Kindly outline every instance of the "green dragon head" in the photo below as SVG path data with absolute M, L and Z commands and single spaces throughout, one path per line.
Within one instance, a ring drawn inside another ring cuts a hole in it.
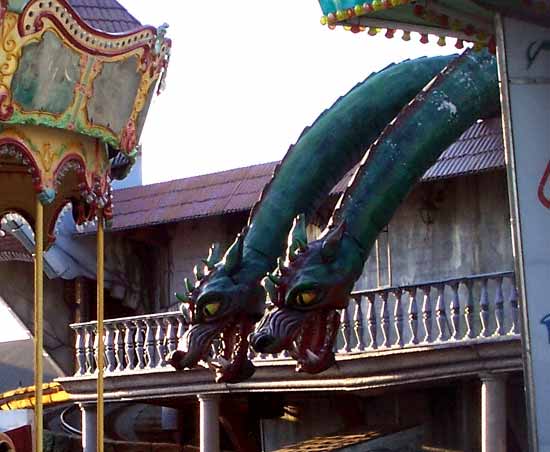
M 184 293 L 176 294 L 179 300 L 189 305 L 191 316 L 191 326 L 183 338 L 184 350 L 177 350 L 168 357 L 168 362 L 178 370 L 194 367 L 202 359 L 216 372 L 216 382 L 238 382 L 250 377 L 254 372 L 254 367 L 248 357 L 248 336 L 253 331 L 255 323 L 261 318 L 263 311 L 263 300 L 265 296 L 263 289 L 258 283 L 246 278 L 247 272 L 242 260 L 243 254 L 244 233 L 241 233 L 220 262 L 219 245 L 211 246 L 209 257 L 203 261 L 204 265 L 195 266 L 194 272 L 196 279 L 195 285 L 186 278 Z
M 347 306 L 350 292 L 356 279 L 360 275 L 363 263 L 363 253 L 350 235 L 346 234 L 345 221 L 327 229 L 320 239 L 307 244 L 304 215 L 300 215 L 295 221 L 290 235 L 286 261 L 280 263 L 278 270 L 264 279 L 263 284 L 276 307 L 266 314 L 255 332 L 251 337 L 251 345 L 257 351 L 263 353 L 278 353 L 286 349 L 297 362 L 297 370 L 310 373 L 322 372 L 332 365 L 334 361 L 333 347 L 339 326 L 340 316 L 337 310 Z

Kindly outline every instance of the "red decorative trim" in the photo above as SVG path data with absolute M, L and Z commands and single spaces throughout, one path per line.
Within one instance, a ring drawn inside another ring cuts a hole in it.
M 550 209 L 550 198 L 545 194 L 544 190 L 547 185 L 549 189 L 550 187 L 549 180 L 550 182 L 550 162 L 549 162 L 541 179 L 539 183 L 538 190 L 538 198 L 543 207 Z
M 78 163 L 79 167 L 76 171 L 80 184 L 84 184 L 89 190 L 89 187 L 85 176 L 86 172 L 85 173 L 86 165 L 84 160 L 81 155 L 75 154 L 70 154 L 65 156 L 57 166 L 53 174 L 54 183 L 58 181 L 59 175 L 65 166 L 74 161 Z
M 14 107 L 11 103 L 11 100 L 9 94 L 5 89 L 1 89 L 0 96 L 0 121 L 5 121 L 11 118 L 14 111 Z
M 93 55 L 99 55 L 112 57 L 126 54 L 140 48 L 149 49 L 154 45 L 157 35 L 157 30 L 151 26 L 145 26 L 132 31 L 121 33 L 109 33 L 93 28 L 84 21 L 66 0 L 55 0 L 50 8 L 47 1 L 33 0 L 26 5 L 19 18 L 18 25 L 19 35 L 24 36 L 41 31 L 43 27 L 43 22 L 46 17 L 55 24 L 66 39 L 79 49 Z M 67 21 L 61 20 L 66 14 L 75 21 L 85 34 L 87 38 L 78 39 L 80 31 L 67 29 Z M 45 10 L 38 13 L 31 26 L 27 19 L 35 14 L 34 8 L 38 2 L 46 5 Z M 98 41 L 106 46 L 104 50 L 93 45 Z M 86 42 L 91 42 L 87 46 Z
M 22 141 L 9 137 L 0 138 L 0 146 L 5 145 L 12 145 L 16 146 L 21 153 L 30 161 L 31 165 L 31 174 L 35 191 L 39 193 L 43 191 L 43 186 L 41 176 L 41 172 L 33 155 Z
M 8 7 L 8 0 L 0 0 L 0 26 L 2 26 Z
M 88 221 L 92 221 L 96 214 L 96 209 L 95 205 L 88 204 L 84 199 L 71 199 L 72 207 L 72 212 L 74 221 L 77 225 L 81 225 Z
M 54 243 L 56 238 L 55 231 L 55 227 L 58 219 L 62 211 L 65 207 L 70 201 L 69 199 L 63 199 L 60 203 L 58 207 L 54 210 L 53 215 L 48 226 L 47 239 L 48 246 Z
M 137 141 L 137 135 L 135 124 L 133 120 L 130 118 L 125 128 L 123 129 L 120 142 L 121 149 L 127 153 L 129 153 L 135 148 Z

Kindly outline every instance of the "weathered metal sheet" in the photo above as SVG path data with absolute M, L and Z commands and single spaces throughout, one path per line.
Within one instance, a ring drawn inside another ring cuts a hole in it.
M 93 27 L 97 29 L 112 33 L 120 33 L 135 29 L 141 26 L 140 22 L 130 14 L 115 0 L 69 0 L 70 4 L 78 13 L 83 20 Z

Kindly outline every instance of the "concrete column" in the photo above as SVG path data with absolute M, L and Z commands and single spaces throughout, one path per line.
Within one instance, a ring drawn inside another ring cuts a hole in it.
M 82 412 L 82 444 L 83 452 L 96 452 L 97 448 L 96 427 L 97 409 L 95 404 L 81 404 L 80 408 Z
M 199 394 L 198 397 L 200 404 L 200 452 L 220 452 L 219 424 L 219 396 L 215 395 L 207 395 Z
M 507 450 L 506 445 L 507 426 L 506 423 L 506 386 L 505 377 L 496 375 L 481 375 L 482 387 L 482 414 L 481 418 L 482 430 L 482 452 L 501 452 Z

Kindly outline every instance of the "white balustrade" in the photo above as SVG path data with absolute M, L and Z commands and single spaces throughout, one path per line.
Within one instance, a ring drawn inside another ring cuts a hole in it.
M 105 374 L 110 374 L 147 369 L 155 370 L 166 366 L 166 355 L 177 348 L 178 342 L 189 326 L 180 311 L 172 312 L 108 320 L 104 320 L 105 336 Z M 89 322 L 70 325 L 76 334 L 75 344 L 77 368 L 76 375 L 93 375 L 96 370 L 97 340 L 96 335 L 97 322 Z
M 376 350 L 409 348 L 419 346 L 436 347 L 441 344 L 465 345 L 470 341 L 490 341 L 504 337 L 519 338 L 520 329 L 517 293 L 514 272 L 504 272 L 414 284 L 404 286 L 355 292 L 351 295 L 349 306 L 341 312 L 341 323 L 336 350 L 337 354 L 359 354 Z M 182 338 L 188 327 L 188 322 L 180 311 L 172 312 L 109 320 L 105 320 L 105 373 L 110 374 L 148 370 L 153 371 L 167 367 L 166 354 L 182 346 Z M 75 344 L 76 376 L 93 375 L 96 370 L 96 321 L 70 325 L 76 332 Z M 251 351 L 249 355 L 251 359 L 264 361 L 290 359 L 287 351 L 278 355 L 258 354 Z

